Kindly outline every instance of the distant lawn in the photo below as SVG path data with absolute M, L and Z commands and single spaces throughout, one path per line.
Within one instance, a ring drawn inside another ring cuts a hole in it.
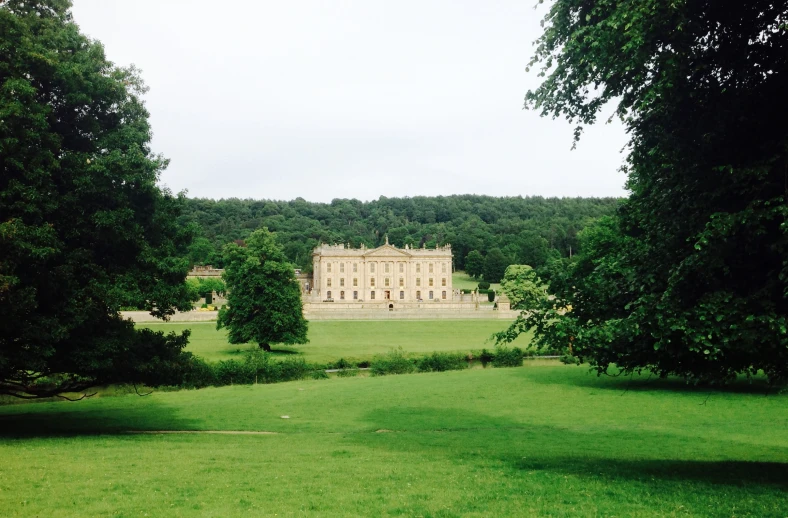
M 477 288 L 480 281 L 469 276 L 463 271 L 455 271 L 452 275 L 452 283 L 454 289 L 468 289 L 472 290 Z M 500 289 L 500 283 L 495 283 L 491 285 L 491 289 L 498 290 Z
M 493 343 L 485 343 L 493 333 L 505 329 L 510 323 L 505 320 L 450 320 L 428 321 L 388 320 L 384 321 L 314 321 L 309 323 L 309 344 L 289 347 L 273 346 L 281 354 L 297 352 L 310 362 L 326 362 L 342 358 L 363 360 L 398 347 L 410 353 L 429 353 L 435 351 L 454 351 L 467 352 L 494 347 Z M 144 324 L 145 327 L 166 332 L 180 332 L 187 328 L 192 330 L 188 351 L 211 361 L 224 360 L 237 357 L 250 346 L 242 345 L 229 345 L 226 330 L 216 331 L 214 322 Z M 530 341 L 530 335 L 524 335 L 513 344 L 525 349 Z
M 243 386 L 64 402 L 0 406 L 0 508 L 3 516 L 69 517 L 74 516 L 428 516 L 432 517 L 489 516 L 622 517 L 689 516 L 781 518 L 788 515 L 788 395 L 762 394 L 757 386 L 742 385 L 724 393 L 694 390 L 677 381 L 596 377 L 579 367 L 555 366 L 293 382 L 274 385 Z M 126 433 L 135 430 L 217 431 L 269 431 L 277 435 L 164 434 L 140 435 Z

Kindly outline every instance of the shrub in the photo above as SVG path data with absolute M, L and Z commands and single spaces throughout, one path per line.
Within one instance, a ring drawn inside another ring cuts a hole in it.
M 489 303 L 490 302 L 493 302 L 495 299 L 496 294 L 494 290 L 490 290 L 487 294 Z
M 523 351 L 518 347 L 511 348 L 500 346 L 497 348 L 492 362 L 494 367 L 517 367 L 522 366 L 524 355 Z
M 412 361 L 407 358 L 401 347 L 397 349 L 393 349 L 387 353 L 382 355 L 375 355 L 370 364 L 371 372 L 373 376 L 378 376 L 392 374 L 403 374 L 415 372 L 416 367 Z
M 428 372 L 440 372 L 452 370 L 462 370 L 468 367 L 468 363 L 467 356 L 459 353 L 443 353 L 433 352 L 431 355 L 423 357 L 417 361 L 417 367 L 419 371 Z
M 214 368 L 215 372 L 216 384 L 220 386 L 224 385 L 239 384 L 250 384 L 255 381 L 254 370 L 247 362 L 243 363 L 232 359 L 218 362 Z
M 365 360 L 357 363 L 357 367 L 360 368 L 369 368 L 370 366 L 370 361 L 366 360 Z
M 329 377 L 327 373 L 323 370 L 322 369 L 318 369 L 311 372 L 310 377 L 315 380 L 329 379 Z
M 358 368 L 346 368 L 348 369 L 343 369 L 336 372 L 337 377 L 353 377 L 357 376 L 360 372 Z
M 479 290 L 488 290 L 490 287 L 490 283 L 486 281 L 482 281 L 478 283 L 478 286 Z
M 217 383 L 214 366 L 197 357 L 191 357 L 183 376 L 181 385 L 185 388 L 201 388 L 218 384 Z

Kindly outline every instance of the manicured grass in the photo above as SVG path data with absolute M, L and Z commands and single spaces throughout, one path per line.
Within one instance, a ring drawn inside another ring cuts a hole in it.
M 391 320 L 387 321 L 314 321 L 309 323 L 308 344 L 289 347 L 273 346 L 281 354 L 299 353 L 309 362 L 327 362 L 341 358 L 363 360 L 372 358 L 375 354 L 387 352 L 393 348 L 401 347 L 407 352 L 421 354 L 436 351 L 454 351 L 467 352 L 484 348 L 493 348 L 494 344 L 486 342 L 493 333 L 505 329 L 510 323 L 505 320 L 446 320 L 436 321 Z M 196 322 L 192 323 L 178 323 L 144 324 L 149 328 L 166 332 L 180 332 L 187 328 L 193 330 L 187 350 L 210 361 L 224 360 L 237 357 L 251 346 L 229 345 L 226 330 L 216 331 L 214 322 Z M 530 335 L 524 335 L 513 344 L 525 349 L 530 341 Z
M 57 402 L 0 407 L 0 508 L 3 516 L 375 516 L 728 516 L 783 517 L 788 515 L 788 395 L 765 395 L 746 385 L 727 392 L 694 391 L 677 382 L 598 378 L 577 367 L 553 366 L 282 383 L 96 399 L 75 403 Z M 134 430 L 205 430 L 272 431 L 278 435 L 126 434 Z
M 452 283 L 454 289 L 468 289 L 472 290 L 477 288 L 480 281 L 469 276 L 463 271 L 457 270 L 452 275 Z M 492 283 L 490 289 L 499 290 L 500 288 L 500 283 Z

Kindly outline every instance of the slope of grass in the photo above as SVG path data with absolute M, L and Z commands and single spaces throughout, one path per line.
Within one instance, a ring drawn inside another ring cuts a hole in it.
M 309 323 L 308 344 L 289 347 L 275 346 L 279 354 L 302 354 L 308 362 L 326 362 L 342 358 L 369 359 L 376 354 L 386 352 L 393 348 L 401 347 L 407 352 L 421 354 L 436 351 L 454 351 L 467 352 L 495 346 L 487 341 L 493 333 L 505 329 L 509 322 L 501 320 L 415 321 L 411 320 L 391 320 L 387 321 L 315 321 Z M 166 332 L 180 332 L 187 328 L 193 330 L 187 350 L 210 361 L 225 360 L 237 356 L 250 347 L 245 345 L 232 345 L 228 343 L 226 330 L 216 331 L 214 322 L 144 324 L 149 328 Z M 513 344 L 523 348 L 530 342 L 530 335 L 523 335 Z
M 468 289 L 472 290 L 478 287 L 479 280 L 473 278 L 463 271 L 459 270 L 452 273 L 452 284 L 454 289 Z M 498 290 L 500 289 L 500 284 L 498 283 L 491 284 L 491 289 Z
M 0 407 L 0 508 L 5 516 L 297 516 L 724 516 L 783 517 L 788 515 L 788 397 L 764 394 L 747 386 L 713 394 L 689 389 L 677 382 L 598 378 L 579 368 L 552 366 L 300 382 L 97 399 L 73 403 L 45 403 Z M 277 435 L 160 434 L 140 435 L 124 433 L 135 430 L 213 430 L 270 431 Z

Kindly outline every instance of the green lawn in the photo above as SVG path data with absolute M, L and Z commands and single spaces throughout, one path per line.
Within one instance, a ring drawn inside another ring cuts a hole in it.
M 369 359 L 375 354 L 384 353 L 393 348 L 402 347 L 405 351 L 413 353 L 430 353 L 434 351 L 456 351 L 467 352 L 495 346 L 487 341 L 493 333 L 505 329 L 510 323 L 504 320 L 450 320 L 434 321 L 388 320 L 384 321 L 313 321 L 309 323 L 309 344 L 290 347 L 274 346 L 281 353 L 298 352 L 309 362 L 327 362 L 341 358 L 362 360 Z M 214 322 L 196 322 L 192 323 L 178 323 L 144 324 L 149 328 L 167 332 L 174 331 L 179 332 L 187 328 L 193 330 L 187 350 L 208 360 L 224 360 L 236 357 L 250 346 L 229 345 L 226 330 L 216 331 Z M 531 335 L 524 335 L 514 343 L 523 348 L 527 346 Z
M 766 395 L 745 385 L 726 392 L 694 391 L 677 382 L 598 378 L 575 366 L 527 367 L 512 369 L 478 369 L 459 372 L 295 382 L 272 385 L 243 386 L 64 402 L 0 406 L 0 508 L 3 516 L 429 516 L 651 516 L 788 517 L 788 396 Z M 269 431 L 277 435 L 185 434 L 127 434 L 136 430 L 219 431 Z
M 474 279 L 468 275 L 463 271 L 455 271 L 452 275 L 452 283 L 454 289 L 468 289 L 472 290 L 478 288 L 479 279 Z M 498 290 L 500 289 L 500 284 L 496 283 L 491 284 L 491 289 Z

